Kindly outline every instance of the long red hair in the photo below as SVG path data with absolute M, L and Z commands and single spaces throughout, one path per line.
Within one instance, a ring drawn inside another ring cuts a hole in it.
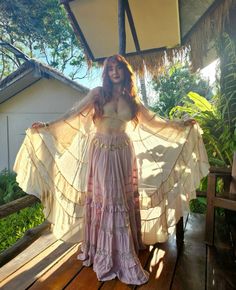
M 132 115 L 132 119 L 137 125 L 138 119 L 137 120 L 138 107 L 139 99 L 137 93 L 137 88 L 135 82 L 135 76 L 132 67 L 124 57 L 120 55 L 114 55 L 107 58 L 104 62 L 102 77 L 103 79 L 103 83 L 102 88 L 100 93 L 96 99 L 94 104 L 95 112 L 93 118 L 95 120 L 103 115 L 103 106 L 107 103 L 112 100 L 112 93 L 113 85 L 108 74 L 108 68 L 111 63 L 117 62 L 124 70 L 124 82 L 123 87 L 124 85 L 123 95 L 129 106 L 131 110 Z

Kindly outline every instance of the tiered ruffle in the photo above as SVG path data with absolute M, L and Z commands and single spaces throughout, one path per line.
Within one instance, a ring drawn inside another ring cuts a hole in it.
M 79 254 L 78 258 L 84 260 L 84 265 L 89 266 L 93 264 L 93 268 L 96 273 L 99 280 L 104 281 L 118 277 L 123 283 L 140 285 L 148 281 L 148 273 L 144 271 L 138 259 L 137 254 L 140 249 L 144 248 L 141 238 L 141 226 L 140 219 L 139 198 L 137 190 L 137 171 L 136 160 L 131 142 L 126 134 L 113 135 L 111 136 L 97 133 L 91 143 L 89 168 L 88 187 L 88 192 L 90 193 L 87 197 L 85 208 L 85 219 L 84 238 L 82 246 L 83 254 Z

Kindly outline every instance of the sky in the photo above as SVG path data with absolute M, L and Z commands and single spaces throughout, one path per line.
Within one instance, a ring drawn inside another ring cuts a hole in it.
M 81 75 L 84 76 L 85 74 L 85 77 L 77 80 L 76 81 L 80 84 L 91 89 L 92 88 L 103 85 L 102 84 L 102 77 L 101 79 L 102 73 L 102 68 L 94 69 L 87 70 L 87 66 L 85 65 L 83 69 L 81 71 Z
M 218 63 L 218 60 L 213 61 L 211 64 L 210 64 L 201 70 L 201 75 L 204 77 L 209 79 L 210 84 L 211 86 L 214 82 L 216 78 L 216 67 Z

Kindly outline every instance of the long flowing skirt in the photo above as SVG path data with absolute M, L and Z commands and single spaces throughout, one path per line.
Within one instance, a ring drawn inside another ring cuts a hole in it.
M 78 255 L 78 259 L 84 260 L 83 265 L 88 266 L 93 265 L 93 268 L 96 273 L 99 280 L 104 281 L 118 277 L 123 283 L 140 285 L 147 282 L 149 274 L 143 269 L 137 256 L 139 250 L 144 248 L 141 238 L 141 225 L 139 203 L 139 197 L 137 187 L 137 169 L 136 160 L 132 143 L 129 138 L 125 133 L 114 135 L 109 135 L 96 133 L 90 148 L 90 153 L 88 183 L 88 193 L 86 198 L 86 202 L 84 216 L 84 238 L 82 246 L 82 253 Z

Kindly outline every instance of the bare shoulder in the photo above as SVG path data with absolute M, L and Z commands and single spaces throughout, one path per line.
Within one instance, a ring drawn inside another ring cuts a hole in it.
M 96 87 L 92 89 L 91 89 L 90 93 L 93 98 L 94 98 L 99 95 L 101 94 L 102 88 L 103 87 L 99 86 L 97 87 Z

